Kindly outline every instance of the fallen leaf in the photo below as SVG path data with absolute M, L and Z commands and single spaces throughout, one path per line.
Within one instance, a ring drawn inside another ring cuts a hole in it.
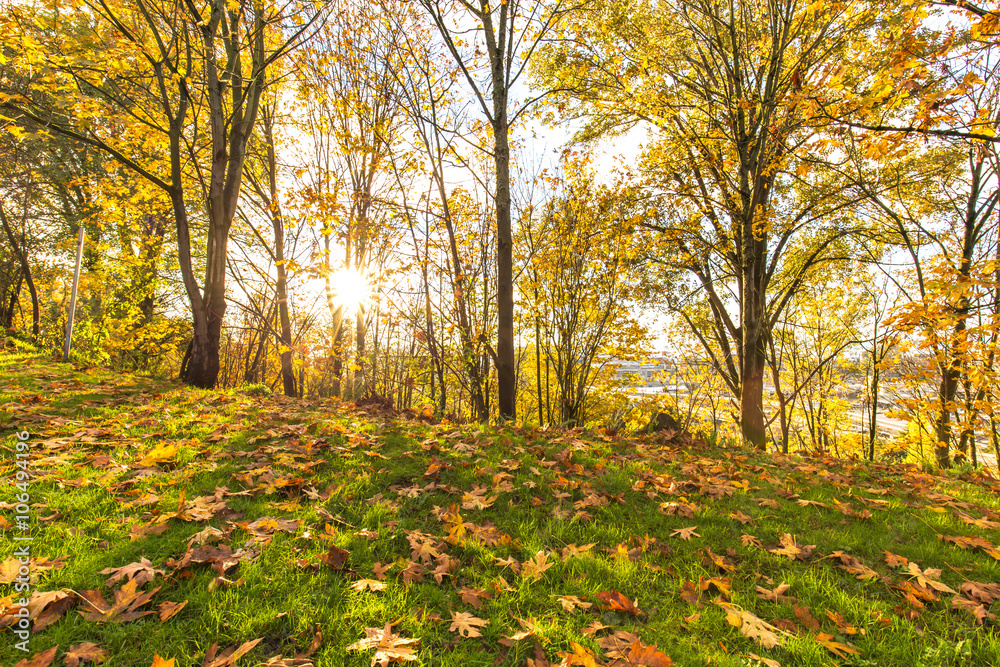
M 30 658 L 21 659 L 14 667 L 48 667 L 55 658 L 58 647 L 58 644 L 44 651 L 39 652 L 35 654 Z
M 115 583 L 124 578 L 136 580 L 138 586 L 142 586 L 152 581 L 158 573 L 161 575 L 165 574 L 164 570 L 155 569 L 147 558 L 143 557 L 139 561 L 117 568 L 105 568 L 99 573 L 113 575 L 105 581 L 105 586 L 112 587 Z
M 751 613 L 729 603 L 717 602 L 726 612 L 726 620 L 732 625 L 740 630 L 741 634 L 752 639 L 765 648 L 772 649 L 782 643 L 778 633 L 785 634 L 783 631 Z
M 690 541 L 692 537 L 701 537 L 701 535 L 696 532 L 698 526 L 693 526 L 689 527 L 676 529 L 669 535 L 672 537 L 679 537 L 684 540 Z
M 188 601 L 186 600 L 179 603 L 170 601 L 164 602 L 157 606 L 160 621 L 164 622 L 170 619 L 180 611 L 187 605 Z
M 577 608 L 585 610 L 592 606 L 592 603 L 586 602 L 575 596 L 557 596 L 557 599 L 560 603 L 565 611 L 572 612 Z
M 833 636 L 825 633 L 818 633 L 813 638 L 820 644 L 836 655 L 841 658 L 846 658 L 847 654 L 854 655 L 860 655 L 860 652 L 855 648 L 847 644 L 833 641 Z
M 229 667 L 235 664 L 238 659 L 247 653 L 263 640 L 263 637 L 258 639 L 246 642 L 238 647 L 230 647 L 223 652 L 223 654 L 216 657 L 217 643 L 215 643 L 209 648 L 201 667 Z
M 414 648 L 419 647 L 420 639 L 404 638 L 392 632 L 390 622 L 382 628 L 365 628 L 367 637 L 348 646 L 347 650 L 361 651 L 371 648 L 376 649 L 371 662 L 372 667 L 377 664 L 385 667 L 391 662 L 398 662 L 416 660 L 417 656 Z
M 484 627 L 489 624 L 489 620 L 480 619 L 470 613 L 464 612 L 452 613 L 452 623 L 448 630 L 452 632 L 457 632 L 464 637 L 477 637 L 482 636 L 477 628 Z
M 77 667 L 82 663 L 86 662 L 101 663 L 108 658 L 108 653 L 97 645 L 89 642 L 85 642 L 77 645 L 70 646 L 69 650 L 64 654 L 65 663 L 65 667 Z
M 631 600 L 621 593 L 615 590 L 597 593 L 595 597 L 603 603 L 606 609 L 613 611 L 622 611 L 631 615 L 636 616 L 640 615 L 641 611 Z
M 360 591 L 369 590 L 375 592 L 384 590 L 386 587 L 386 583 L 371 579 L 360 579 L 352 584 L 351 588 L 356 591 Z

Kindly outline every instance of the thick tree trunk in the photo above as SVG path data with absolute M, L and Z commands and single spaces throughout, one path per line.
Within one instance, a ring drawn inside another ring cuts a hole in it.
M 21 274 L 28 288 L 32 306 L 32 323 L 31 327 L 33 339 L 37 340 L 40 334 L 40 309 L 37 291 L 31 273 L 26 244 L 23 242 L 19 245 L 1 202 L 0 203 L 0 222 L 3 226 L 5 233 L 20 264 Z

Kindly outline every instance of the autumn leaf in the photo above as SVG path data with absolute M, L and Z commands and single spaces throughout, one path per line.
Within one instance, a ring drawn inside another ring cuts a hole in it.
M 692 537 L 701 537 L 701 535 L 696 532 L 698 526 L 693 526 L 689 527 L 676 529 L 669 535 L 672 537 L 679 537 L 684 540 L 690 541 Z
M 154 653 L 153 661 L 151 667 L 174 667 L 175 663 L 175 658 L 166 659 L 162 658 L 156 653 Z
M 637 616 L 641 614 L 640 609 L 631 600 L 621 593 L 616 590 L 598 592 L 595 596 L 598 600 L 602 602 L 605 608 L 612 611 L 622 611 L 633 616 Z
M 559 651 L 557 655 L 562 658 L 562 662 L 560 663 L 560 667 L 570 667 L 574 666 L 587 667 L 598 667 L 595 655 L 583 646 L 571 641 L 572 653 Z
M 565 611 L 572 612 L 577 608 L 585 610 L 592 606 L 592 603 L 586 602 L 575 596 L 557 596 L 557 599 Z
M 350 555 L 349 551 L 334 546 L 330 546 L 328 552 L 318 557 L 320 563 L 338 571 L 343 570 Z
M 417 656 L 415 650 L 420 645 L 420 639 L 404 638 L 392 632 L 391 624 L 387 623 L 383 628 L 365 628 L 366 637 L 348 646 L 346 650 L 359 651 L 375 648 L 375 653 L 372 658 L 371 665 L 379 665 L 385 667 L 391 662 L 400 662 L 416 660 Z
M 58 644 L 44 651 L 39 652 L 35 654 L 30 658 L 26 658 L 16 663 L 14 667 L 49 667 L 55 658 L 58 647 Z
M 371 579 L 360 579 L 352 584 L 351 588 L 356 591 L 360 591 L 369 590 L 375 592 L 384 590 L 386 587 L 386 583 Z
M 820 633 L 813 636 L 817 642 L 831 652 L 841 658 L 846 658 L 848 654 L 853 655 L 861 655 L 857 649 L 850 645 L 834 641 L 833 636 L 825 633 Z
M 111 587 L 115 583 L 124 578 L 133 579 L 137 582 L 137 586 L 142 586 L 152 581 L 158 573 L 161 575 L 165 574 L 164 570 L 154 569 L 151 562 L 143 556 L 139 562 L 135 562 L 118 568 L 106 568 L 100 571 L 101 574 L 109 574 L 113 575 L 106 580 L 105 586 Z
M 780 546 L 769 550 L 772 553 L 779 555 L 784 555 L 790 560 L 805 560 L 811 556 L 815 549 L 815 545 L 801 546 L 796 543 L 795 539 L 792 535 L 785 533 L 779 538 Z
M 222 655 L 216 656 L 217 648 L 218 644 L 214 642 L 207 652 L 201 667 L 230 667 L 235 664 L 237 660 L 247 653 L 263 640 L 263 637 L 258 639 L 246 642 L 238 647 L 233 646 L 223 651 Z
M 178 448 L 176 444 L 165 443 L 157 446 L 146 453 L 144 457 L 140 459 L 139 464 L 144 467 L 148 467 L 169 461 L 175 459 L 178 453 Z
M 819 621 L 812 616 L 807 606 L 800 607 L 793 604 L 793 610 L 796 617 L 799 621 L 801 625 L 810 631 L 815 632 L 819 631 L 820 627 Z
M 112 622 L 128 622 L 153 613 L 153 611 L 139 611 L 139 608 L 147 604 L 160 587 L 144 593 L 137 590 L 137 583 L 135 579 L 130 579 L 121 588 L 114 591 L 113 603 L 108 604 L 99 591 L 91 590 L 84 590 L 79 593 L 80 598 L 88 604 L 90 608 L 79 612 L 85 619 L 99 623 Z
M 758 585 L 755 587 L 758 593 L 758 597 L 765 600 L 791 604 L 798 600 L 794 597 L 784 595 L 790 587 L 789 584 L 783 582 L 773 589 L 768 589 Z
M 452 623 L 448 630 L 452 632 L 457 632 L 465 638 L 482 636 L 477 628 L 484 627 L 489 624 L 489 620 L 480 619 L 470 613 L 464 612 L 452 613 Z
M 159 614 L 160 623 L 165 622 L 178 613 L 187 605 L 188 601 L 186 600 L 179 603 L 167 601 L 156 606 Z
M 393 567 L 393 564 L 382 565 L 380 562 L 376 562 L 373 566 L 373 572 L 377 580 L 385 580 L 387 576 L 387 572 Z
M 698 608 L 703 608 L 703 605 L 701 601 L 701 591 L 698 586 L 698 585 L 693 582 L 686 582 L 682 581 L 680 594 L 682 599 L 695 606 Z
M 458 591 L 464 603 L 469 604 L 475 608 L 478 609 L 482 608 L 482 599 L 490 599 L 490 596 L 488 592 L 482 589 L 475 589 L 466 587 L 462 587 Z
M 752 639 L 765 648 L 771 649 L 782 643 L 778 633 L 785 634 L 780 629 L 768 623 L 751 613 L 729 603 L 719 602 L 715 603 L 726 611 L 726 621 L 740 630 L 741 634 Z
M 92 662 L 98 664 L 105 661 L 108 657 L 108 653 L 97 645 L 89 642 L 85 642 L 76 645 L 70 646 L 69 650 L 64 654 L 65 663 L 65 667 L 78 667 L 81 663 Z
M 543 551 L 537 551 L 535 557 L 526 561 L 521 564 L 521 577 L 534 581 L 538 581 L 546 570 L 552 567 L 554 563 L 548 562 L 548 555 Z

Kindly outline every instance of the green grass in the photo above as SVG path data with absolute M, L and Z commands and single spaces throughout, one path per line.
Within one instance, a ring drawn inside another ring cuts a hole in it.
M 952 603 L 964 582 L 1000 583 L 1000 562 L 985 552 L 944 542 L 938 535 L 976 537 L 997 544 L 998 484 L 991 479 L 932 476 L 907 466 L 756 454 L 684 438 L 609 438 L 593 433 L 428 424 L 360 410 L 332 400 L 299 402 L 257 391 L 206 392 L 95 368 L 83 369 L 23 350 L 0 354 L 0 425 L 4 503 L 14 503 L 15 432 L 30 432 L 31 556 L 66 560 L 60 569 L 34 571 L 33 591 L 67 590 L 72 607 L 30 639 L 30 654 L 17 651 L 11 629 L 0 630 L 0 664 L 8 665 L 57 645 L 59 655 L 81 642 L 94 642 L 108 653 L 105 665 L 149 667 L 155 653 L 181 667 L 201 665 L 212 643 L 222 649 L 261 639 L 237 664 L 250 666 L 303 653 L 320 630 L 323 640 L 310 658 L 317 665 L 368 665 L 375 650 L 347 651 L 368 629 L 391 625 L 402 637 L 419 638 L 418 665 L 524 665 L 538 644 L 554 665 L 577 644 L 600 664 L 611 664 L 598 642 L 614 630 L 630 631 L 680 665 L 760 665 L 759 657 L 787 665 L 990 665 L 1000 663 L 997 627 L 989 615 L 982 623 Z M 83 618 L 80 591 L 98 590 L 109 602 L 123 581 L 107 586 L 102 572 L 144 559 L 159 571 L 141 590 L 159 589 L 141 610 L 155 611 L 163 602 L 188 602 L 182 611 L 162 623 L 156 613 L 128 622 L 97 622 Z M 215 543 L 247 555 L 221 579 L 206 563 L 177 567 L 192 537 L 211 526 L 223 533 Z M 886 551 L 914 562 L 957 594 L 918 587 L 923 609 L 907 603 L 900 588 L 912 577 L 886 563 Z M 727 622 L 725 603 L 778 627 L 778 645 L 768 649 Z M 206 519 L 170 517 L 163 532 L 135 538 L 136 528 L 174 514 L 219 489 L 225 504 Z M 400 573 L 415 556 L 411 544 L 422 540 L 443 557 L 426 565 L 422 581 L 405 582 Z M 790 601 L 761 599 L 756 586 L 775 590 L 781 583 L 821 626 L 810 631 Z M 489 621 L 478 638 L 450 632 L 452 614 L 461 611 Z M 257 543 L 249 525 L 263 516 L 298 522 Z M 608 609 L 597 595 L 617 590 L 640 608 L 639 616 Z M 542 551 L 551 565 L 536 581 L 514 570 Z M 814 552 L 796 559 L 773 553 L 785 533 Z M 391 565 L 380 592 L 351 588 L 359 579 L 375 579 L 374 564 Z M 344 569 L 334 569 L 318 561 L 332 546 L 350 552 Z M 833 552 L 855 557 L 875 575 L 859 580 Z M 174 444 L 177 452 L 153 466 L 140 463 L 154 448 Z M 449 537 L 446 520 L 457 511 L 468 532 Z M 462 599 L 461 588 L 486 590 L 479 609 Z M 593 606 L 566 612 L 558 596 L 576 596 Z M 839 656 L 818 642 L 819 632 L 845 647 Z M 684 599 L 682 585 L 707 586 L 699 598 Z M 17 597 L 12 584 L 0 587 L 5 608 Z M 530 622 L 533 636 L 501 644 Z M 670 533 L 694 525 L 697 533 L 687 541 Z M 13 554 L 14 540 L 4 539 L 0 561 Z M 707 582 L 728 577 L 728 595 Z M 563 554 L 593 542 L 593 547 L 565 560 Z M 587 628 L 597 620 L 610 627 L 595 633 Z M 10 524 L 4 538 L 21 534 Z

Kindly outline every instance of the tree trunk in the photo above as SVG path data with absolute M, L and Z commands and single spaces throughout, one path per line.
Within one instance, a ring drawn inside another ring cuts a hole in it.
M 497 297 L 498 321 L 497 358 L 496 362 L 498 378 L 498 418 L 500 422 L 516 420 L 516 373 L 515 364 L 512 238 L 510 208 L 509 143 L 509 132 L 503 74 L 503 68 L 494 66 L 494 127 L 496 176 L 497 254 Z
M 26 245 L 24 242 L 19 246 L 1 202 L 0 203 L 0 220 L 13 250 L 20 264 L 21 275 L 27 285 L 32 305 L 32 337 L 36 341 L 40 334 L 40 309 L 37 291 L 31 274 Z

